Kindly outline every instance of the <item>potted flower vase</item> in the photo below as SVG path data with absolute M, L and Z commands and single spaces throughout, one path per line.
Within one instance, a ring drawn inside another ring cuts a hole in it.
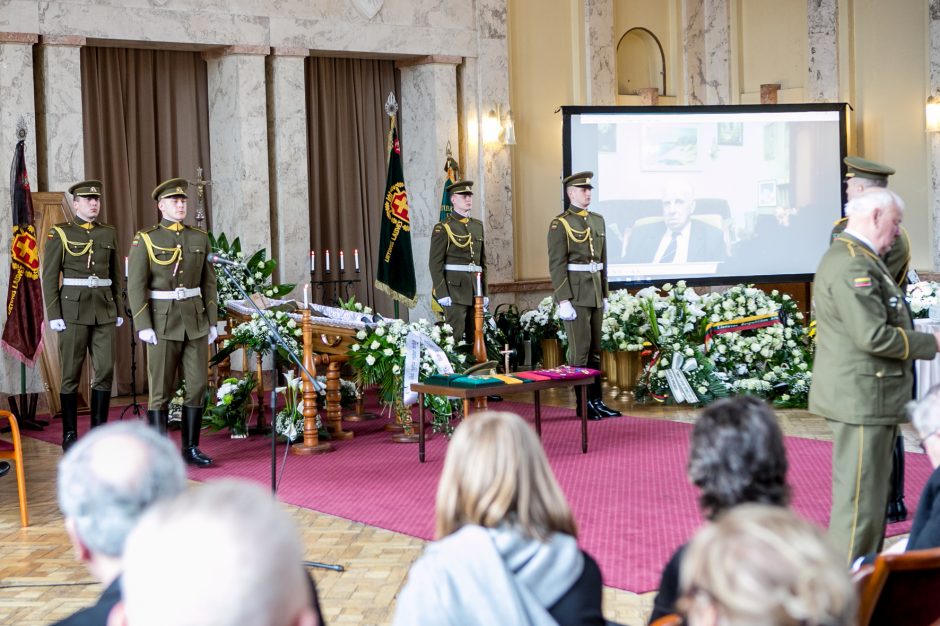
M 641 353 L 638 351 L 620 351 L 615 354 L 616 362 L 616 373 L 618 382 L 618 386 L 624 394 L 631 393 L 635 387 L 642 370 Z
M 541 364 L 544 369 L 549 369 L 561 366 L 564 363 L 561 352 L 560 341 L 556 338 L 541 339 L 541 349 L 542 355 Z
M 601 369 L 604 373 L 602 377 L 612 388 L 620 388 L 620 382 L 617 375 L 617 363 L 615 353 L 605 350 L 601 352 Z

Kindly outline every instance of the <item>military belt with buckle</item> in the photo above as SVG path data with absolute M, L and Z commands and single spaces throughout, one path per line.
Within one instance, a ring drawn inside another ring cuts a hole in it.
M 567 270 L 575 272 L 589 272 L 594 273 L 604 270 L 604 262 L 595 262 L 593 261 L 586 264 L 567 264 Z
M 458 264 L 445 264 L 443 268 L 447 271 L 453 271 L 475 273 L 484 271 L 482 267 L 473 263 L 464 265 Z
M 201 296 L 201 288 L 199 287 L 191 288 L 180 287 L 169 291 L 149 291 L 149 299 L 160 300 L 183 300 Z
M 105 287 L 109 287 L 112 283 L 111 279 L 103 279 L 93 275 L 85 278 L 63 278 L 62 285 L 65 286 L 74 286 L 92 288 Z

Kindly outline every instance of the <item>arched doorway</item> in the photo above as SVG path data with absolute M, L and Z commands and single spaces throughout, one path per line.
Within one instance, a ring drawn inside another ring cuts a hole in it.
M 616 52 L 617 66 L 618 93 L 622 95 L 636 95 L 639 89 L 650 87 L 658 87 L 660 95 L 666 95 L 666 78 L 664 53 L 658 38 L 646 28 L 637 27 L 629 30 L 623 35 L 618 43 Z

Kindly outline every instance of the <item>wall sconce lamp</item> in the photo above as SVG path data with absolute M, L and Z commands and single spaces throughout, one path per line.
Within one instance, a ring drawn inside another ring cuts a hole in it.
M 940 95 L 932 95 L 927 98 L 925 110 L 926 112 L 926 132 L 940 132 Z
M 501 114 L 499 104 L 495 109 L 491 109 L 485 117 L 483 121 L 482 133 L 484 143 L 492 144 L 495 143 L 501 143 L 505 145 L 516 145 L 514 126 L 511 111 L 507 112 L 505 119 Z

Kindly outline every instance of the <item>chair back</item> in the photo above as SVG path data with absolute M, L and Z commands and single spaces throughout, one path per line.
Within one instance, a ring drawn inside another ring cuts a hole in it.
M 860 587 L 859 626 L 886 626 L 903 623 L 907 626 L 930 626 L 940 620 L 940 554 L 940 547 L 927 550 L 919 550 L 896 554 L 881 554 L 877 556 L 869 574 L 857 574 L 855 580 Z

